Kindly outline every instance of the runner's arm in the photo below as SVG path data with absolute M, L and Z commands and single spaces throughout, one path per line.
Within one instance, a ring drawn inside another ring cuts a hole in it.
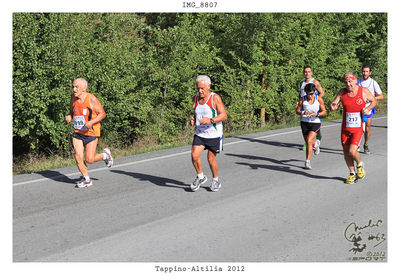
M 106 117 L 106 113 L 103 108 L 99 100 L 93 94 L 90 98 L 90 106 L 95 113 L 96 111 L 97 117 L 85 123 L 85 126 L 88 128 L 92 128 L 93 125 L 99 122 L 105 118 Z
M 303 105 L 303 101 L 304 101 L 302 97 L 298 102 L 296 110 L 296 114 L 298 115 L 302 115 L 302 113 L 301 109 Z
M 384 96 L 382 92 L 381 94 L 380 94 L 376 96 L 375 97 L 377 101 L 385 99 L 384 98 Z
M 331 102 L 330 107 L 332 111 L 337 110 L 340 104 L 340 102 L 342 98 L 343 89 L 341 89 L 338 93 L 333 101 Z
M 191 117 L 190 121 L 190 125 L 193 126 L 195 125 L 195 115 Z M 196 97 L 197 96 L 193 96 L 193 99 L 192 100 L 194 105 Z
M 363 114 L 368 115 L 372 109 L 376 106 L 377 102 L 377 101 L 376 97 L 374 97 L 368 88 L 363 88 L 363 97 L 365 101 L 369 101 L 371 104 L 367 107 L 363 109 Z
M 320 82 L 315 79 L 314 80 L 314 84 L 317 90 L 318 90 L 319 96 L 323 98 L 325 95 L 325 93 L 320 83 Z
M 382 91 L 378 83 L 374 80 L 374 88 L 376 96 L 375 97 L 378 101 L 381 100 L 385 99 L 384 98 L 383 92 Z
M 322 110 L 315 115 L 316 116 L 321 117 L 326 115 L 327 113 L 327 111 L 323 100 L 322 97 L 318 97 L 318 99 L 320 106 L 320 110 Z
M 68 124 L 72 119 L 73 113 L 73 101 L 74 97 L 72 94 L 70 102 L 70 110 L 69 114 L 65 116 L 65 119 Z

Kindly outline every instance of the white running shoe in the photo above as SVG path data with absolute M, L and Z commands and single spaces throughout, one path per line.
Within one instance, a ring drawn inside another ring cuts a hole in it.
M 313 148 L 314 150 L 314 154 L 317 155 L 320 153 L 320 140 L 316 139 L 315 143 L 315 147 Z
M 113 164 L 113 159 L 111 155 L 111 152 L 109 148 L 105 148 L 104 150 L 103 148 L 103 154 L 104 152 L 107 156 L 106 159 L 104 159 L 105 162 L 107 167 L 110 168 Z
M 86 181 L 84 178 L 83 180 L 77 183 L 75 187 L 76 188 L 83 188 L 88 187 L 93 185 L 92 180 Z
M 219 181 L 213 180 L 210 187 L 211 191 L 215 192 L 219 191 L 220 187 L 221 187 L 221 183 Z
M 196 178 L 192 184 L 191 183 L 191 187 L 190 185 L 192 191 L 197 191 L 200 187 L 203 184 L 207 181 L 207 177 L 205 175 L 203 179 L 201 179 L 196 176 Z
M 310 164 L 310 160 L 306 160 L 305 163 L 305 169 L 311 170 L 312 168 Z

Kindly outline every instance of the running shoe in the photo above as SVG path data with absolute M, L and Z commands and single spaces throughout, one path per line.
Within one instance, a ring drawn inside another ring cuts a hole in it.
M 306 160 L 305 163 L 305 167 L 304 168 L 309 170 L 313 169 L 312 168 L 310 164 L 310 160 Z
M 315 147 L 313 148 L 314 150 L 314 154 L 317 155 L 320 153 L 320 140 L 317 139 L 315 142 Z
M 201 179 L 197 177 L 196 178 L 193 183 L 192 183 L 190 187 L 192 191 L 197 191 L 200 187 L 203 184 L 207 181 L 207 177 L 205 175 L 203 179 Z
M 106 159 L 104 159 L 105 162 L 107 167 L 110 168 L 113 164 L 113 159 L 111 155 L 111 152 L 109 148 L 105 148 L 103 151 L 103 154 L 104 152 L 107 156 Z
M 346 181 L 347 184 L 355 184 L 357 182 L 357 178 L 355 173 L 353 172 L 352 174 L 351 172 L 347 180 Z
M 364 163 L 362 162 L 361 161 L 359 165 L 357 165 L 357 178 L 359 179 L 363 179 L 365 177 L 366 173 L 364 167 Z
M 215 192 L 219 191 L 220 187 L 221 187 L 221 183 L 219 181 L 213 180 L 210 187 L 211 191 Z
M 370 152 L 369 148 L 367 144 L 364 144 L 364 153 L 366 154 L 370 154 Z
M 306 151 L 307 144 L 305 143 L 302 148 L 303 151 Z
M 75 187 L 76 188 L 83 188 L 88 187 L 93 185 L 92 180 L 86 181 L 84 178 L 83 180 L 77 183 Z

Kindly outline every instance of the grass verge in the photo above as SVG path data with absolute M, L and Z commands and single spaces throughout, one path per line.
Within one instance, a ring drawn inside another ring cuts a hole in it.
M 100 139 L 98 146 L 98 152 L 101 152 L 102 148 L 107 147 L 111 148 L 112 152 L 114 158 L 118 158 L 138 154 L 183 146 L 192 144 L 193 131 L 188 131 L 177 138 L 172 142 L 164 144 L 158 144 L 154 138 L 149 137 L 143 138 L 131 145 L 123 147 L 117 148 Z M 13 157 L 13 175 L 19 174 L 30 173 L 76 165 L 72 152 L 70 156 L 62 156 L 55 154 L 50 156 L 30 155 L 19 157 Z M 284 124 L 267 124 L 262 128 L 246 130 L 240 130 L 229 133 L 224 133 L 224 138 L 247 134 L 261 132 L 270 130 L 294 127 L 299 125 L 298 119 L 293 119 Z M 377 113 L 386 113 L 387 107 L 386 98 L 379 106 L 377 109 Z M 336 120 L 341 118 L 340 113 L 334 113 L 336 114 L 328 119 L 326 118 L 322 121 Z

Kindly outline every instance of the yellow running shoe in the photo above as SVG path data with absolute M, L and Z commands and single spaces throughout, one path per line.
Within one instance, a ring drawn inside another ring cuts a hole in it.
M 365 176 L 366 175 L 364 167 L 364 163 L 362 162 L 361 161 L 359 165 L 357 165 L 357 178 L 359 179 L 363 179 Z
M 355 184 L 357 180 L 356 174 L 353 172 L 352 174 L 351 172 L 347 180 L 346 181 L 347 184 Z

